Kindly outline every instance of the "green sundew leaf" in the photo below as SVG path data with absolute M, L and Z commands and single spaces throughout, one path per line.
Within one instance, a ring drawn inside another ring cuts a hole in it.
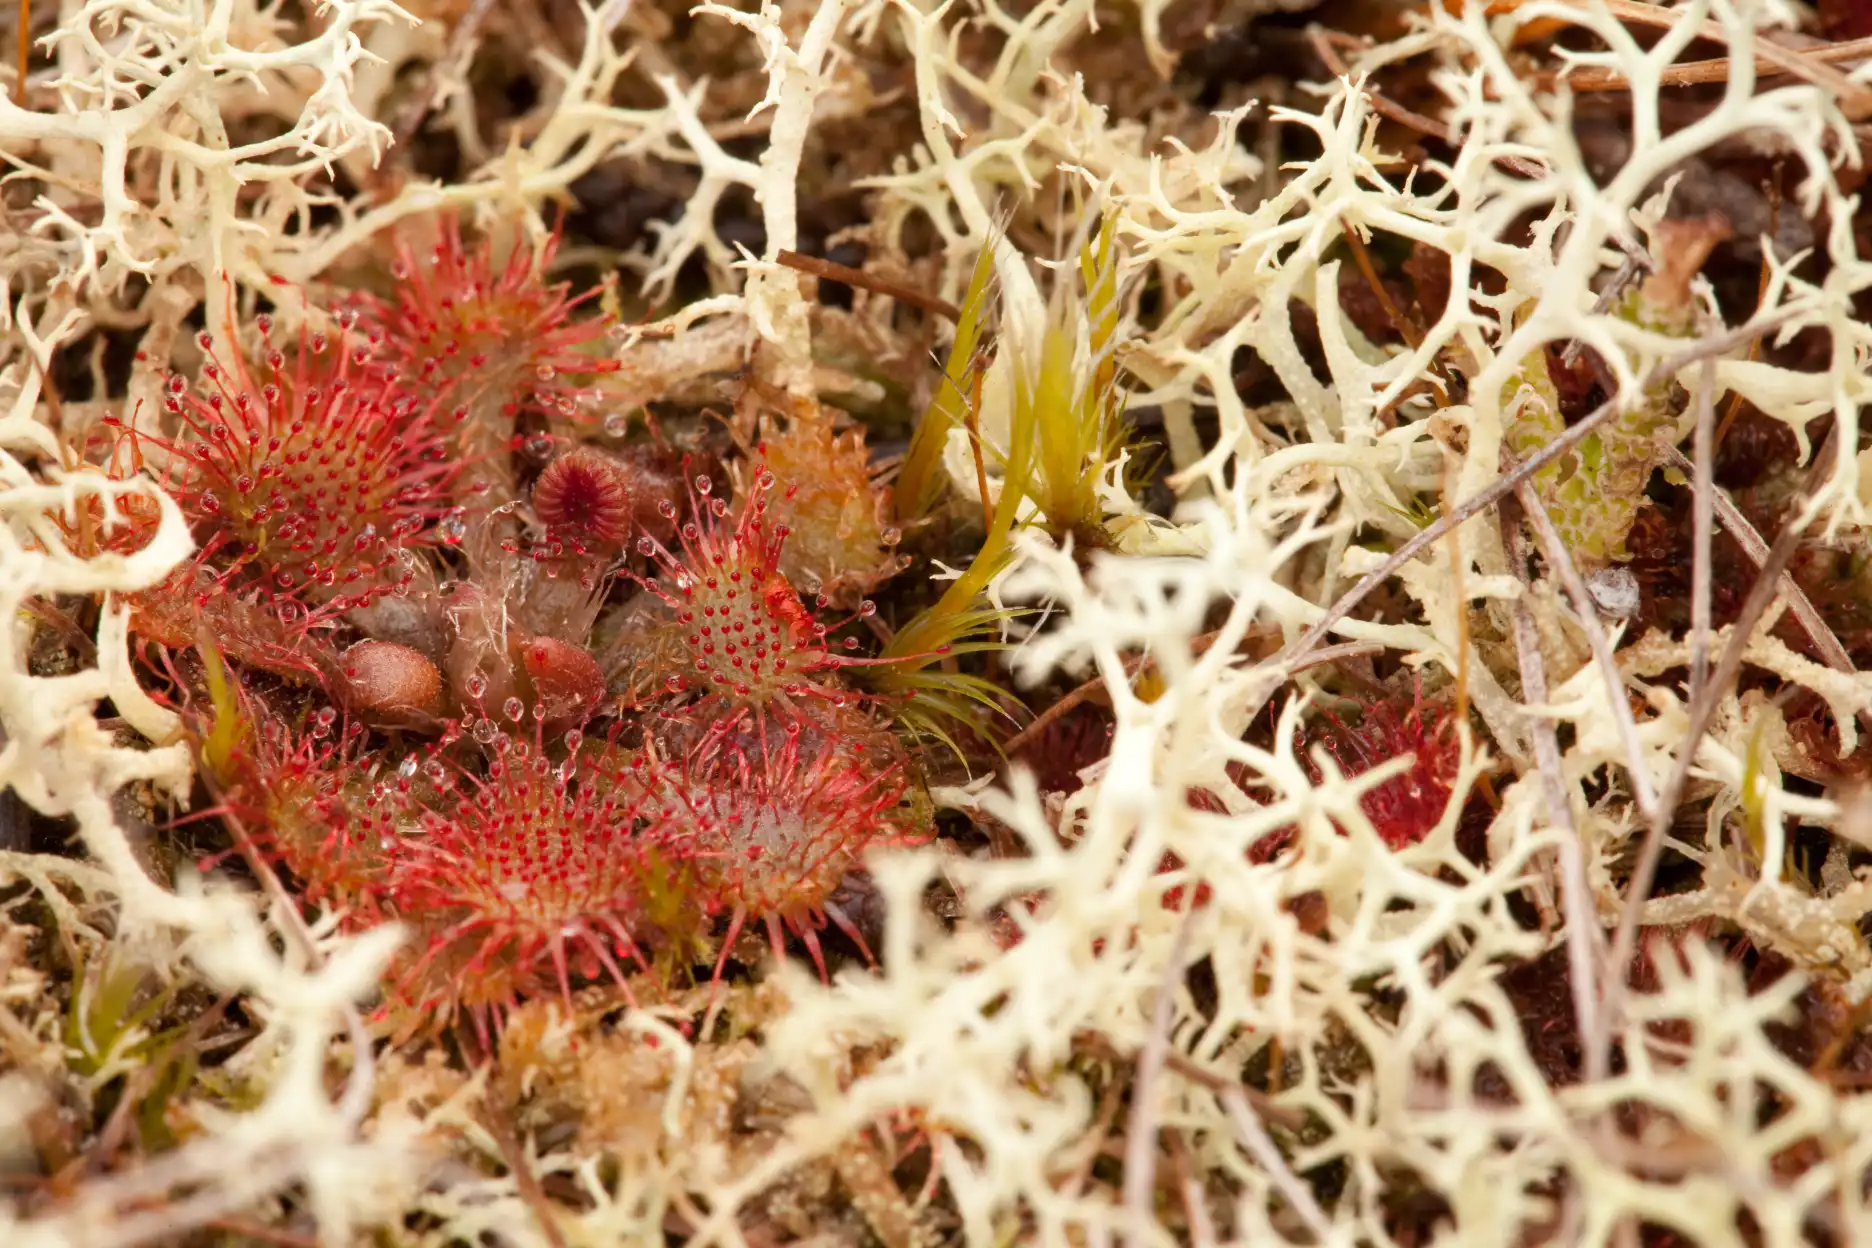
M 919 420 L 898 477 L 894 497 L 895 517 L 902 523 L 927 515 L 941 493 L 942 479 L 937 470 L 948 434 L 961 418 L 969 402 L 971 365 L 984 330 L 993 275 L 993 238 L 989 239 L 978 255 L 964 299 L 954 337 L 937 390 Z

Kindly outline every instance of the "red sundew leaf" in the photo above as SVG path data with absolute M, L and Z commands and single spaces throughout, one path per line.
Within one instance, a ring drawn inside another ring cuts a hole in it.
M 864 945 L 851 919 L 831 899 L 841 883 L 872 848 L 922 844 L 933 835 L 930 808 L 912 764 L 894 737 L 860 712 L 815 706 L 810 712 L 744 712 L 717 698 L 664 725 L 657 751 L 645 751 L 633 780 L 656 806 L 687 853 L 672 888 L 698 913 L 732 916 L 716 967 L 717 978 L 739 932 L 749 920 L 764 924 L 777 957 L 789 930 L 802 938 L 823 976 L 825 964 L 817 933 L 830 921 Z
M 396 976 L 397 992 L 424 1012 L 446 1019 L 464 1010 L 482 1027 L 522 997 L 556 989 L 569 999 L 572 975 L 609 976 L 629 992 L 625 963 L 642 960 L 639 917 L 649 864 L 679 855 L 650 806 L 622 782 L 628 774 L 613 738 L 586 750 L 582 731 L 567 732 L 563 751 L 537 731 L 532 743 L 510 737 L 482 776 L 467 773 L 435 756 L 402 774 L 384 798 L 398 827 L 387 890 L 395 913 L 418 925 L 425 938 Z
M 182 422 L 175 438 L 150 438 L 173 456 L 168 483 L 201 543 L 194 566 L 214 573 L 214 588 L 197 595 L 199 606 L 212 591 L 254 596 L 277 606 L 281 619 L 300 627 L 374 602 L 409 582 L 411 574 L 402 562 L 406 549 L 434 543 L 435 525 L 451 508 L 450 488 L 461 465 L 447 455 L 438 402 L 408 393 L 394 378 L 365 371 L 363 347 L 307 332 L 289 362 L 283 351 L 268 349 L 258 379 L 243 360 L 225 366 L 204 334 L 202 346 L 211 353 L 198 388 L 176 375 L 167 382 L 165 404 Z
M 780 557 L 790 529 L 768 522 L 766 499 L 777 480 L 764 466 L 757 468 L 741 509 L 732 518 L 728 501 L 714 493 L 716 483 L 704 475 L 690 477 L 690 497 L 694 518 L 679 525 L 677 551 L 646 534 L 638 540 L 638 551 L 659 566 L 663 575 L 638 581 L 667 606 L 683 647 L 681 664 L 667 673 L 665 684 L 671 693 L 713 693 L 750 706 L 812 698 L 838 709 L 859 699 L 833 682 L 838 670 L 875 661 L 835 652 L 827 636 L 834 626 L 821 622 L 780 569 Z M 665 502 L 660 510 L 668 519 L 676 518 L 675 505 Z M 859 607 L 860 616 L 876 611 L 868 600 Z
M 421 257 L 402 239 L 392 269 L 397 293 L 387 299 L 363 294 L 353 303 L 385 366 L 412 380 L 416 386 L 462 394 L 484 421 L 509 430 L 519 412 L 582 418 L 581 392 L 568 384 L 568 377 L 615 372 L 620 363 L 590 350 L 615 327 L 609 316 L 582 317 L 575 315 L 596 291 L 573 297 L 568 283 L 548 284 L 544 277 L 560 240 L 555 232 L 537 256 L 524 247 L 515 247 L 501 266 L 496 264 L 491 238 L 470 246 L 463 238 L 458 220 L 451 214 L 440 217 L 440 240 Z

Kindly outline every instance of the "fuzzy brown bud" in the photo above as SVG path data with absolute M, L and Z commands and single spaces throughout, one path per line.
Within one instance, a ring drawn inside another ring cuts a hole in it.
M 529 638 L 520 645 L 521 660 L 530 681 L 548 727 L 583 722 L 595 708 L 606 692 L 603 671 L 591 654 L 582 648 L 552 637 L 540 635 Z
M 429 659 L 410 647 L 387 641 L 366 640 L 349 647 L 338 660 L 339 698 L 360 719 L 378 728 L 419 728 L 434 723 L 442 712 L 443 696 L 441 673 Z

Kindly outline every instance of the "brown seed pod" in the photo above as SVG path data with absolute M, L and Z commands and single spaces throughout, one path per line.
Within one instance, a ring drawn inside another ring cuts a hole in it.
M 547 729 L 584 722 L 602 698 L 605 690 L 604 675 L 597 661 L 585 649 L 549 636 L 540 635 L 529 638 L 520 644 L 520 658 L 531 683 Z
M 391 641 L 366 640 L 349 647 L 339 659 L 335 695 L 359 720 L 378 728 L 425 728 L 437 723 L 443 708 L 442 676 L 435 665 L 418 651 Z

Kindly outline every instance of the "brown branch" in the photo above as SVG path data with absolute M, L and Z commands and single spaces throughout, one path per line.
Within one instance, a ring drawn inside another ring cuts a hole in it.
M 1596 1034 L 1601 993 L 1598 984 L 1601 934 L 1585 862 L 1582 839 L 1574 821 L 1555 726 L 1551 718 L 1539 713 L 1529 716 L 1536 759 L 1549 809 L 1549 823 L 1563 834 L 1555 855 L 1558 862 L 1570 988 L 1577 1035 Z M 1511 617 L 1525 705 L 1544 705 L 1548 696 L 1547 676 L 1537 627 L 1525 593 L 1513 603 Z M 1525 544 L 1518 530 L 1510 530 L 1514 572 L 1526 587 Z M 1562 1215 L 1567 1226 L 1576 1232 L 1582 1212 L 1578 1191 L 1567 1192 Z M 1531 484 L 1523 483 L 1518 496 L 1524 509 L 1546 518 Z M 1622 684 L 1611 691 L 1614 703 L 1623 701 Z M 1563 1235 L 1563 1242 L 1572 1242 L 1575 1234 Z
M 1583 66 L 1570 71 L 1548 71 L 1543 77 L 1544 84 L 1557 85 L 1562 80 L 1576 92 L 1589 93 L 1624 91 L 1630 89 L 1630 79 L 1617 71 L 1598 66 Z M 1672 65 L 1660 74 L 1660 84 L 1667 88 L 1723 82 L 1729 77 L 1732 58 L 1724 57 Z M 1831 65 L 1872 55 L 1872 37 L 1800 49 L 1797 54 L 1811 61 Z M 1796 71 L 1758 53 L 1755 71 L 1758 77 L 1792 76 Z
M 829 280 L 888 297 L 945 318 L 955 324 L 961 319 L 961 310 L 955 305 L 937 297 L 868 273 L 860 269 L 788 249 L 781 249 L 774 260 L 781 265 L 824 280 Z
M 1175 990 L 1181 978 L 1196 911 L 1193 905 L 1185 909 L 1159 983 L 1149 1031 L 1136 1066 L 1123 1158 L 1122 1200 L 1127 1220 L 1125 1248 L 1144 1248 L 1151 1225 L 1158 1154 L 1159 1107 L 1155 1091 L 1171 1048 Z
M 1532 484 L 1524 481 L 1517 489 L 1517 498 L 1542 547 L 1550 567 L 1560 576 L 1608 688 L 1608 697 L 1623 743 L 1634 796 L 1641 812 L 1649 819 L 1656 813 L 1657 796 L 1637 735 L 1636 724 L 1609 639 L 1598 616 L 1597 605 Z
M 1588 1083 L 1603 1081 L 1609 1072 L 1611 1029 L 1621 1007 L 1626 983 L 1626 968 L 1634 954 L 1643 906 L 1654 883 L 1667 832 L 1685 788 L 1702 739 L 1716 713 L 1723 692 L 1737 678 L 1754 627 L 1778 593 L 1780 578 L 1804 536 L 1801 528 L 1791 522 L 1784 527 L 1767 556 L 1738 617 L 1715 670 L 1700 697 L 1690 703 L 1688 728 L 1670 777 L 1662 793 L 1657 814 L 1650 821 L 1627 887 L 1626 901 L 1608 958 L 1604 998 L 1597 1032 L 1588 1038 L 1584 1072 Z M 1815 469 L 1825 454 L 1815 457 Z
M 507 1120 L 505 1105 L 488 1104 L 480 1116 L 481 1125 L 489 1132 L 514 1180 L 519 1194 L 539 1223 L 542 1234 L 553 1248 L 567 1248 L 567 1241 L 553 1213 L 551 1202 L 538 1178 L 529 1165 L 525 1152 Z
M 24 108 L 31 47 L 31 0 L 20 0 L 16 33 L 17 75 L 13 93 L 13 101 L 16 106 Z
M 1779 590 L 1820 658 L 1828 666 L 1845 674 L 1857 674 L 1857 669 L 1843 645 L 1790 573 L 1782 572 Z M 1764 564 L 1769 554 L 1769 545 L 1723 489 L 1714 486 L 1710 495 L 1715 515 L 1758 569 Z M 1690 473 L 1694 466 L 1675 448 L 1667 448 L 1668 462 L 1681 471 Z M 1872 707 L 1860 712 L 1861 721 L 1872 729 Z
M 1777 71 L 1795 76 L 1831 94 L 1839 103 L 1841 111 L 1849 120 L 1860 121 L 1872 116 L 1872 92 L 1832 66 L 1794 50 L 1757 39 L 1756 64 L 1765 61 Z M 1674 29 L 1682 20 L 1681 12 L 1657 7 L 1635 0 L 1600 0 L 1606 10 L 1622 21 L 1663 29 Z M 1697 37 L 1726 46 L 1730 44 L 1730 32 L 1720 21 L 1708 20 L 1696 27 Z M 1510 12 L 1522 6 L 1528 0 L 1495 0 L 1488 6 L 1491 14 Z

